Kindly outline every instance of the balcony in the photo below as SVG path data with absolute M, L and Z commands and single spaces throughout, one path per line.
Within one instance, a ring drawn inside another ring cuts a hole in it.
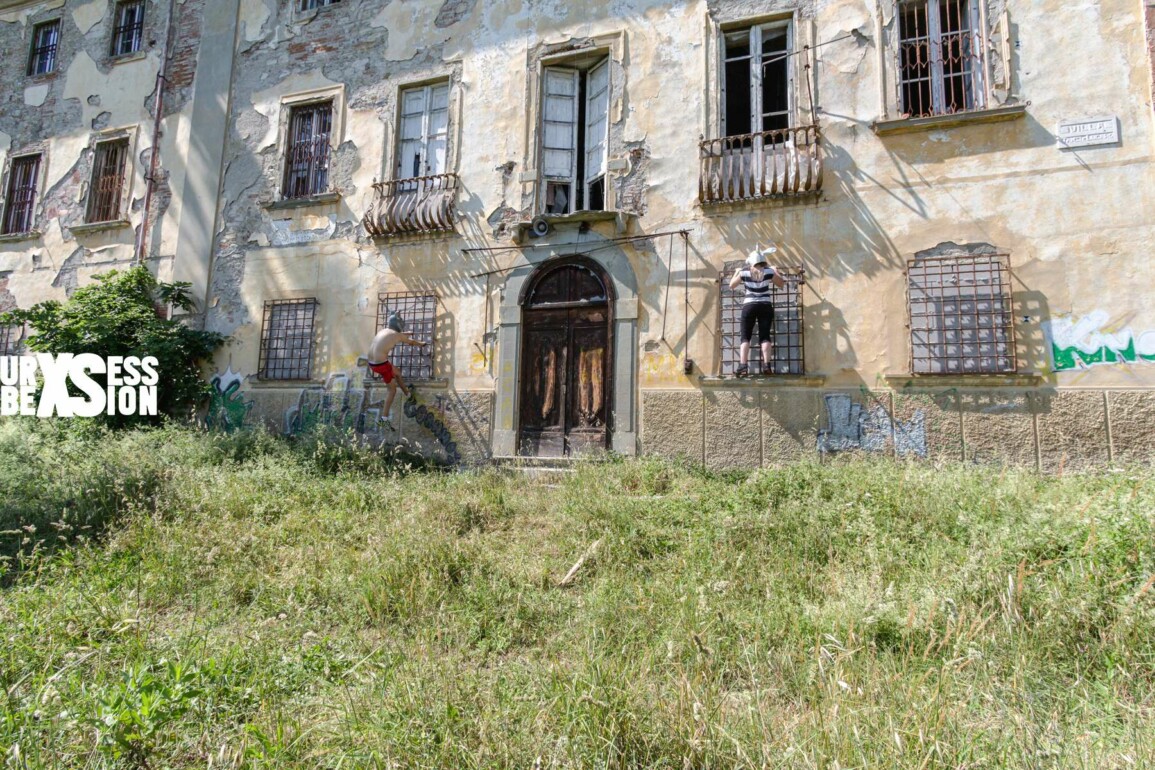
M 819 130 L 816 125 L 806 126 L 705 140 L 700 143 L 700 202 L 705 205 L 765 199 L 780 199 L 816 195 L 822 190 L 822 165 Z
M 408 234 L 448 231 L 453 229 L 455 218 L 455 203 L 458 180 L 457 174 L 442 174 L 374 183 L 374 198 L 363 220 L 364 227 L 371 236 L 377 238 Z

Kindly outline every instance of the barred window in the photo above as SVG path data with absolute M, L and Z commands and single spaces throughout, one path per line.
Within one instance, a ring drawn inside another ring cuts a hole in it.
M 55 70 L 58 50 L 60 31 L 60 20 L 56 19 L 36 25 L 33 29 L 32 41 L 27 70 L 28 75 L 48 74 Z
M 332 124 L 333 101 L 328 101 L 293 107 L 290 113 L 283 193 L 285 199 L 300 198 L 327 192 L 329 183 L 328 178 Z
M 33 229 L 34 209 L 42 157 L 37 154 L 12 159 L 5 197 L 2 223 L 0 223 L 0 234 L 9 235 L 29 232 Z
M 339 1 L 340 0 L 301 0 L 300 9 L 303 12 L 331 5 Z
M 804 373 L 804 339 L 802 318 L 803 308 L 801 285 L 798 281 L 802 273 L 801 269 L 778 267 L 778 271 L 786 281 L 784 288 L 770 287 L 775 313 L 772 335 L 773 373 L 779 375 L 800 375 Z M 721 376 L 733 376 L 740 362 L 741 325 L 740 318 L 745 291 L 741 283 L 737 289 L 729 288 L 729 281 L 736 269 L 745 264 L 744 260 L 725 262 L 720 278 L 721 286 Z M 750 346 L 749 363 L 751 372 L 760 372 L 762 365 L 761 351 L 756 332 Z
M 98 143 L 95 148 L 93 169 L 89 195 L 86 222 L 91 223 L 114 221 L 120 218 L 125 176 L 125 169 L 129 151 L 129 139 L 124 138 Z
M 979 22 L 978 4 L 984 0 L 910 0 L 899 5 L 899 94 L 901 111 L 911 117 L 942 115 L 983 108 L 985 90 L 982 83 L 983 36 Z
M 144 0 L 126 0 L 117 4 L 115 15 L 115 25 L 110 54 L 114 57 L 129 54 L 141 50 L 144 24 Z
M 1008 260 L 1005 254 L 919 258 L 908 262 L 908 302 L 911 334 L 912 372 L 916 374 L 961 374 L 1012 373 L 1017 371 Z
M 19 324 L 0 324 L 0 356 L 13 356 L 18 354 L 22 337 L 23 327 Z
M 433 379 L 434 341 L 437 298 L 436 294 L 413 292 L 379 293 L 377 317 L 377 330 L 384 329 L 390 313 L 397 311 L 406 322 L 406 331 L 416 340 L 428 342 L 427 346 L 399 345 L 390 353 L 390 360 L 407 381 Z M 380 375 L 370 372 L 369 377 L 380 380 Z
M 318 301 L 314 298 L 265 301 L 258 372 L 261 379 L 280 380 L 309 379 L 314 347 L 314 325 Z

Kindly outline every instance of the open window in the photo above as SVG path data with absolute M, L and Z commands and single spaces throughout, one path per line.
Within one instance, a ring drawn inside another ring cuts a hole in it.
M 898 66 L 900 111 L 909 117 L 927 117 L 980 109 L 985 106 L 986 89 L 983 83 L 983 59 L 985 46 L 981 29 L 979 6 L 982 0 L 906 0 L 898 6 L 899 50 Z
M 541 125 L 542 151 L 543 210 L 550 214 L 567 214 L 584 210 L 600 211 L 606 209 L 606 184 L 610 89 L 610 70 L 608 58 L 601 57 L 587 66 L 546 66 L 543 72 Z
M 115 25 L 111 42 L 110 56 L 114 57 L 125 56 L 142 50 L 145 5 L 144 0 L 124 0 L 116 4 L 115 17 Z
M 788 129 L 794 123 L 793 72 L 793 26 L 788 19 L 760 24 L 724 33 L 724 69 L 722 74 L 723 134 L 727 137 Z M 783 137 L 779 134 L 771 139 L 780 141 Z

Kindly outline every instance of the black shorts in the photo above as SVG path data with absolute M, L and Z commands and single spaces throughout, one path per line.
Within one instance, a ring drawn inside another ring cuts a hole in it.
M 741 335 L 741 342 L 750 343 L 756 321 L 758 325 L 759 335 L 759 343 L 770 342 L 774 321 L 774 308 L 771 302 L 752 302 L 743 304 L 740 317 Z

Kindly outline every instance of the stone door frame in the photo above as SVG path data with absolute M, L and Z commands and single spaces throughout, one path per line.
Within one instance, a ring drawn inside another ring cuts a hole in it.
M 555 260 L 570 257 L 584 257 L 598 264 L 611 282 L 613 291 L 611 337 L 612 406 L 613 416 L 609 445 L 612 451 L 625 455 L 637 455 L 637 371 L 639 307 L 635 272 L 621 247 L 600 239 L 577 242 L 544 243 L 521 254 L 522 263 L 508 273 L 501 291 L 497 338 L 498 364 L 495 388 L 495 407 L 492 453 L 494 457 L 511 457 L 517 455 L 518 425 L 522 337 L 522 302 L 527 284 L 539 271 L 552 267 Z

